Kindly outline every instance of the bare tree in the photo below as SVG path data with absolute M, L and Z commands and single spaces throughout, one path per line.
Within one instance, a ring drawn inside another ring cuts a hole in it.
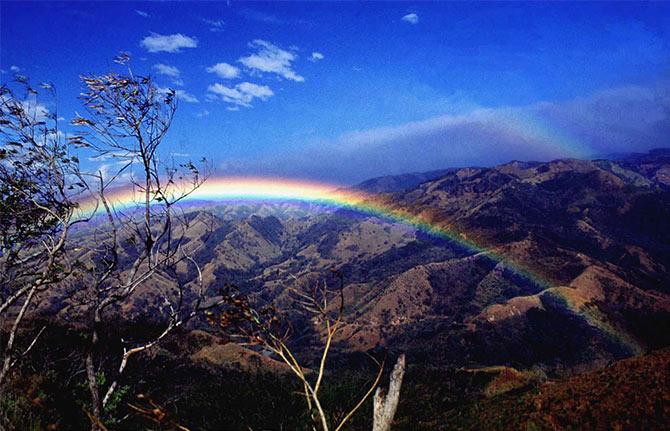
M 105 223 L 97 229 L 95 244 L 81 255 L 87 264 L 84 305 L 90 330 L 90 347 L 84 360 L 91 401 L 91 429 L 99 429 L 104 409 L 113 397 L 130 358 L 155 346 L 176 328 L 182 326 L 204 309 L 204 288 L 199 268 L 192 256 L 197 250 L 187 244 L 186 237 L 194 222 L 177 205 L 196 190 L 207 179 L 207 171 L 190 162 L 179 164 L 162 162 L 160 149 L 178 107 L 174 91 L 162 91 L 154 85 L 150 77 L 136 76 L 128 66 L 127 73 L 81 77 L 86 90 L 81 95 L 87 114 L 77 116 L 71 123 L 86 128 L 86 132 L 75 137 L 76 142 L 87 147 L 99 159 L 114 158 L 117 167 L 110 173 L 101 171 L 81 176 L 82 181 L 99 204 Z M 130 305 L 140 286 L 148 286 L 157 300 L 163 325 L 162 330 L 145 340 L 123 340 L 123 353 L 114 360 L 117 364 L 114 377 L 104 383 L 98 378 L 104 367 L 100 346 L 101 331 L 107 319 L 118 317 L 120 308 Z M 134 206 L 125 212 L 115 208 L 115 203 L 107 194 L 118 186 L 133 192 Z M 174 270 L 180 264 L 190 265 L 196 269 L 196 279 L 191 282 L 180 282 Z M 117 63 L 127 66 L 130 57 L 124 54 L 114 59 Z
M 4 385 L 9 372 L 19 359 L 32 349 L 45 328 L 39 330 L 24 343 L 18 343 L 19 330 L 35 302 L 36 297 L 65 279 L 72 271 L 66 256 L 66 244 L 70 230 L 77 221 L 73 218 L 77 205 L 76 200 L 83 187 L 76 179 L 79 171 L 77 158 L 70 154 L 70 145 L 64 138 L 58 126 L 58 114 L 56 110 L 49 111 L 38 96 L 47 93 L 55 99 L 56 94 L 52 84 L 43 83 L 36 90 L 26 77 L 17 75 L 12 83 L 0 87 L 0 134 L 2 141 L 0 145 L 0 325 L 7 330 L 0 356 L 0 391 Z M 20 344 L 26 344 L 21 352 L 18 348 Z
M 290 294 L 295 305 L 309 316 L 323 342 L 315 370 L 312 372 L 303 365 L 288 345 L 288 338 L 291 331 L 286 321 L 273 305 L 260 308 L 254 307 L 247 296 L 239 294 L 236 289 L 231 287 L 223 294 L 228 306 L 217 316 L 210 314 L 210 321 L 230 333 L 237 334 L 248 343 L 259 346 L 273 354 L 287 366 L 300 382 L 312 422 L 312 429 L 326 431 L 333 429 L 337 431 L 342 430 L 364 403 L 370 397 L 380 381 L 385 365 L 373 359 L 378 367 L 378 371 L 372 383 L 364 395 L 338 419 L 331 423 L 331 417 L 321 401 L 320 394 L 327 368 L 327 361 L 334 342 L 344 323 L 344 303 L 343 278 L 341 273 L 334 271 L 339 277 L 339 286 L 332 290 L 325 281 L 315 284 L 307 291 L 296 288 L 290 288 Z M 391 421 L 396 409 L 390 412 Z M 397 384 L 398 393 L 401 379 Z
M 81 77 L 86 90 L 81 95 L 86 111 L 71 122 L 84 130 L 67 138 L 58 128 L 58 115 L 37 103 L 37 91 L 21 76 L 16 81 L 25 92 L 20 96 L 5 85 L 0 90 L 0 220 L 0 324 L 8 329 L 2 348 L 0 375 L 0 392 L 10 369 L 34 347 L 45 328 L 38 329 L 22 343 L 17 342 L 20 328 L 39 295 L 56 286 L 66 285 L 69 304 L 83 315 L 90 338 L 83 365 L 90 396 L 90 410 L 86 410 L 93 430 L 105 430 L 105 408 L 112 403 L 131 358 L 159 344 L 171 333 L 205 311 L 227 304 L 216 323 L 227 329 L 233 322 L 240 335 L 269 351 L 284 362 L 301 383 L 314 429 L 341 430 L 374 392 L 382 376 L 384 365 L 375 360 L 379 370 L 367 392 L 339 417 L 327 412 L 320 396 L 332 347 L 344 324 L 344 294 L 341 273 L 339 286 L 333 290 L 325 283 L 316 284 L 309 290 L 291 289 L 291 297 L 298 308 L 309 315 L 323 342 L 315 371 L 307 370 L 288 345 L 289 327 L 272 306 L 257 310 L 244 295 L 226 294 L 218 301 L 206 301 L 202 274 L 194 256 L 204 241 L 194 246 L 188 235 L 196 223 L 205 223 L 186 214 L 179 204 L 201 186 L 208 176 L 206 160 L 203 168 L 189 161 L 178 165 L 163 155 L 161 147 L 177 108 L 176 93 L 157 88 L 149 77 L 135 76 L 129 66 L 126 73 Z M 112 355 L 103 351 L 106 325 L 122 317 L 144 286 L 156 301 L 158 329 L 143 337 L 120 338 L 122 351 Z M 400 372 L 393 371 L 389 396 L 375 393 L 375 425 L 378 408 L 387 430 L 395 414 L 404 365 Z M 115 160 L 114 168 L 82 173 L 72 148 L 79 148 L 89 157 Z M 90 221 L 96 215 L 103 220 L 93 224 L 89 239 L 68 248 L 73 225 Z M 134 204 L 130 209 L 118 208 L 113 197 L 119 187 L 132 193 Z M 191 267 L 196 275 L 192 280 L 179 276 L 177 268 Z M 77 206 L 86 197 L 94 203 L 89 213 L 83 213 Z M 115 60 L 125 66 L 130 58 L 123 54 Z M 135 411 L 146 413 L 146 406 L 131 406 Z M 41 89 L 53 91 L 52 85 L 44 84 Z

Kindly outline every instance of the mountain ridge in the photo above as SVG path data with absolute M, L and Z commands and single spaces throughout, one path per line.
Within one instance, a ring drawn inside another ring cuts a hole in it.
M 437 237 L 412 227 L 348 209 L 305 214 L 273 211 L 268 204 L 249 206 L 262 211 L 262 216 L 217 205 L 191 209 L 191 217 L 204 225 L 188 234 L 208 292 L 215 296 L 224 284 L 233 283 L 261 304 L 273 303 L 287 308 L 289 288 L 306 288 L 322 279 L 331 283 L 338 282 L 327 275 L 332 267 L 343 273 L 346 303 L 345 328 L 337 340 L 337 349 L 343 352 L 389 349 L 405 351 L 428 363 L 467 366 L 509 365 L 523 369 L 540 364 L 550 374 L 566 368 L 581 368 L 670 344 L 670 338 L 652 327 L 670 328 L 670 187 L 658 173 L 669 167 L 664 156 L 623 161 L 563 159 L 547 162 L 510 162 L 495 167 L 448 169 L 408 190 L 369 195 L 374 203 L 414 214 L 452 231 L 454 239 Z M 149 287 L 140 294 L 128 312 L 138 316 L 152 301 Z M 318 334 L 308 324 L 304 343 L 295 346 L 309 351 Z M 176 276 L 186 282 L 195 275 L 185 266 L 178 268 Z M 480 245 L 479 253 L 463 246 L 457 239 L 463 237 Z M 527 268 L 537 276 L 531 279 L 516 268 Z

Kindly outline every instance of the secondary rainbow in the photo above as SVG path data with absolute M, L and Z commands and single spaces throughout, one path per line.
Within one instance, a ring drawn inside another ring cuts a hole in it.
M 482 253 L 499 262 L 508 269 L 542 287 L 548 287 L 552 285 L 544 277 L 485 246 L 470 240 L 465 232 L 457 232 L 444 225 L 431 222 L 427 217 L 385 204 L 376 196 L 355 190 L 347 189 L 331 184 L 281 178 L 251 177 L 215 177 L 208 180 L 183 201 L 224 202 L 258 201 L 303 202 L 317 204 L 330 207 L 344 208 L 374 216 L 391 221 L 411 226 L 427 234 L 449 240 L 474 253 Z M 143 201 L 143 197 L 131 188 L 122 188 L 105 193 L 114 210 L 125 210 L 134 208 Z M 81 202 L 80 211 L 84 214 L 94 211 L 96 207 L 94 199 Z

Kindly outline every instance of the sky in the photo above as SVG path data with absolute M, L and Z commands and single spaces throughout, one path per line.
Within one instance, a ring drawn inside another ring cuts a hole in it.
M 515 160 L 548 160 L 564 157 L 590 157 L 670 146 L 670 3 L 500 3 L 350 2 L 344 3 L 158 2 L 0 2 L 0 80 L 7 83 L 16 72 L 56 85 L 59 99 L 45 106 L 67 120 L 81 111 L 79 75 L 103 73 L 119 68 L 111 59 L 122 50 L 131 54 L 133 71 L 154 76 L 159 87 L 176 89 L 180 102 L 174 123 L 163 147 L 174 157 L 209 158 L 220 175 L 278 176 L 348 185 L 378 176 L 462 166 L 487 166 Z M 106 161 L 84 161 L 92 165 Z

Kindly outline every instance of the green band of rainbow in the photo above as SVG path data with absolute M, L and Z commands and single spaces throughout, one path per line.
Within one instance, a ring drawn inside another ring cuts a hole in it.
M 548 288 L 551 284 L 545 278 L 489 248 L 468 239 L 466 233 L 453 231 L 447 227 L 434 223 L 419 215 L 395 208 L 383 203 L 373 195 L 353 190 L 346 190 L 331 184 L 320 183 L 279 178 L 239 177 L 215 177 L 208 180 L 185 200 L 218 202 L 233 201 L 297 201 L 349 209 L 410 226 L 430 235 L 451 241 L 475 253 L 483 253 L 502 264 L 511 271 L 542 287 Z M 107 192 L 106 197 L 115 210 L 129 209 L 141 203 L 144 198 L 130 188 Z M 80 203 L 80 211 L 84 214 L 95 210 L 95 201 L 90 200 Z
M 615 340 L 632 354 L 641 350 L 633 337 L 609 323 L 606 316 L 597 314 L 590 307 L 574 304 L 567 292 L 568 287 L 557 287 L 541 275 L 491 248 L 469 239 L 464 232 L 458 232 L 446 226 L 430 221 L 426 217 L 393 207 L 385 203 L 377 196 L 351 190 L 340 189 L 336 185 L 277 178 L 237 177 L 220 177 L 209 179 L 185 200 L 193 202 L 203 201 L 209 202 L 272 201 L 284 202 L 289 201 L 311 203 L 332 207 L 348 209 L 406 225 L 432 236 L 448 240 L 474 253 L 480 253 L 501 264 L 511 272 L 534 284 L 546 294 L 564 299 L 566 308 L 575 314 L 583 317 L 588 324 Z M 129 188 L 107 192 L 106 197 L 116 211 L 133 208 L 143 203 L 143 196 Z M 79 210 L 82 216 L 91 214 L 96 208 L 96 202 L 92 199 L 80 203 Z

